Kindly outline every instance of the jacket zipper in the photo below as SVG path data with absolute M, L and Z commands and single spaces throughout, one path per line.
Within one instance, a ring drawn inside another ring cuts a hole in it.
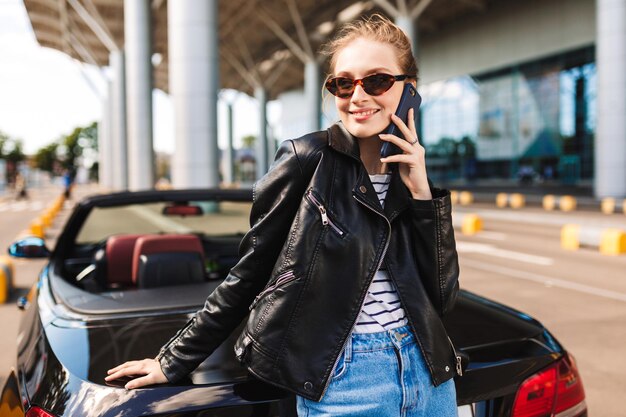
M 455 347 L 452 341 L 448 335 L 447 337 L 450 345 L 454 354 L 456 363 L 456 372 L 458 376 L 462 376 L 463 374 L 462 363 L 462 359 L 460 355 L 458 355 Z
M 257 295 L 252 303 L 249 308 L 250 311 L 255 307 L 259 300 L 269 293 L 277 289 L 278 287 L 283 285 L 296 279 L 296 277 L 292 269 L 279 275 L 273 284 L 269 286 L 262 291 Z
M 380 216 L 384 218 L 387 223 L 388 227 L 388 233 L 382 255 L 379 260 L 376 268 L 373 274 L 369 277 L 369 281 L 368 288 L 375 273 L 379 269 L 383 262 L 387 251 L 389 246 L 391 233 L 391 224 L 387 218 L 379 213 L 379 212 L 365 202 L 361 201 L 355 197 L 356 200 L 366 207 L 373 211 Z M 335 369 L 340 358 L 342 352 L 345 348 L 353 331 L 359 316 L 363 304 L 365 300 L 366 293 L 361 301 L 361 308 L 359 312 L 353 322 L 348 336 L 344 341 L 341 349 L 339 353 L 334 362 L 332 369 Z M 329 376 L 322 392 L 322 399 L 327 390 L 331 380 L 331 377 Z
M 335 232 L 341 236 L 345 235 L 343 231 L 329 219 L 326 207 L 313 195 L 312 188 L 309 188 L 306 193 L 306 197 L 312 204 L 316 206 L 320 213 L 323 226 L 331 226 Z

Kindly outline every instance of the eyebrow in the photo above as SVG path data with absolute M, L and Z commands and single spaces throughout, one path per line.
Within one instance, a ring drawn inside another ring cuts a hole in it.
M 388 73 L 390 74 L 394 72 L 389 69 L 390 68 L 382 67 L 379 67 L 368 70 L 365 75 L 365 76 L 374 74 L 379 73 Z M 343 71 L 336 73 L 335 76 L 346 76 L 351 75 L 353 74 L 349 71 Z

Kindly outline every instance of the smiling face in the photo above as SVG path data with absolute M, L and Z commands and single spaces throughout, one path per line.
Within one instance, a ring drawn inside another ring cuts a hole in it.
M 352 96 L 348 98 L 335 97 L 335 103 L 341 120 L 349 132 L 357 138 L 368 138 L 379 134 L 389 125 L 391 116 L 395 112 L 403 90 L 403 82 L 396 81 L 390 89 L 381 95 L 375 96 L 368 95 L 363 89 L 361 85 L 357 85 Z M 364 38 L 357 38 L 337 52 L 334 68 L 333 76 L 341 76 L 358 79 L 377 73 L 384 73 L 394 75 L 404 74 L 399 65 L 395 49 L 392 45 Z

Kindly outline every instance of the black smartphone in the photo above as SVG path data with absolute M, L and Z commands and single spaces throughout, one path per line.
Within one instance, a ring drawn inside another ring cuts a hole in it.
M 414 108 L 414 117 L 416 116 L 422 100 L 415 87 L 410 83 L 405 83 L 402 95 L 398 106 L 395 113 L 399 117 L 408 125 L 408 115 L 409 109 Z M 381 148 L 381 157 L 387 157 L 391 155 L 402 153 L 400 149 L 394 144 L 385 141 Z M 396 124 L 392 122 L 390 124 L 383 133 L 396 135 L 400 138 L 404 138 L 404 136 Z

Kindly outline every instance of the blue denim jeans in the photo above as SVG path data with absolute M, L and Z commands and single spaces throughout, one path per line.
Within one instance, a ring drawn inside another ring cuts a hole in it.
M 431 377 L 419 348 L 408 325 L 399 328 L 379 333 L 353 334 L 340 356 L 325 395 L 319 403 L 297 396 L 297 411 L 299 417 L 439 417 L 457 417 L 456 395 L 454 381 L 450 380 L 434 388 Z

